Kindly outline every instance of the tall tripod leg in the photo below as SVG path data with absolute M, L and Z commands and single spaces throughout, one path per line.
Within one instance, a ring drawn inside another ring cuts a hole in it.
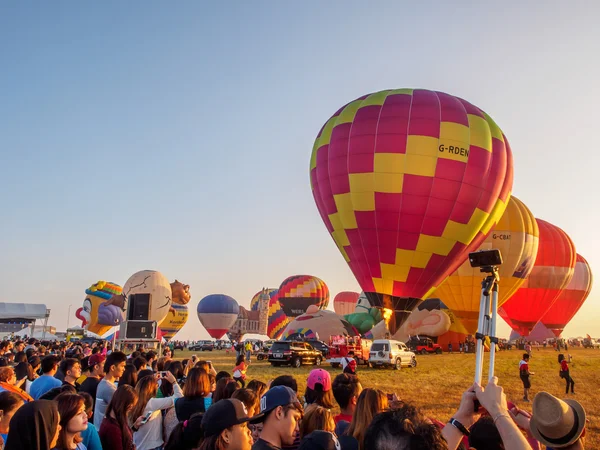
M 485 333 L 487 312 L 486 307 L 489 298 L 485 294 L 485 287 L 482 282 L 482 289 L 480 303 L 478 323 L 478 329 L 476 335 L 476 357 L 475 382 L 481 384 L 483 368 L 483 360 L 484 352 L 483 341 Z
M 497 313 L 498 305 L 498 283 L 495 283 L 492 290 L 491 294 L 492 300 L 492 306 L 490 326 L 490 333 L 489 333 L 491 345 L 490 349 L 489 372 L 488 376 L 490 380 L 494 376 L 495 370 L 495 358 L 496 348 L 498 341 L 496 334 Z

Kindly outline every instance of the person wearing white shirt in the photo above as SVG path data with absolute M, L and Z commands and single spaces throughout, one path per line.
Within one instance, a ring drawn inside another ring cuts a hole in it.
M 138 429 L 134 429 L 133 439 L 137 450 L 152 450 L 164 446 L 163 431 L 163 417 L 161 411 L 173 407 L 177 398 L 183 397 L 183 393 L 172 373 L 167 371 L 164 379 L 173 384 L 173 395 L 165 398 L 156 398 L 158 387 L 158 380 L 152 375 L 146 376 L 139 380 L 136 386 L 136 391 L 138 395 L 138 401 L 131 414 L 131 417 L 145 416 L 150 413 L 148 420 L 143 423 Z

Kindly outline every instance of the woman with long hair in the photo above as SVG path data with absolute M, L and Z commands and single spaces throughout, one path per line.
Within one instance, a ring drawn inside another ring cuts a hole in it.
M 118 382 L 118 386 L 128 385 L 135 389 L 138 379 L 138 371 L 133 364 L 127 364 L 124 371 L 122 376 L 120 377 Z
M 212 397 L 212 404 L 224 399 L 229 399 L 238 386 L 237 382 L 231 378 L 222 378 L 217 381 L 215 390 Z
M 311 404 L 305 409 L 304 416 L 300 424 L 300 437 L 303 438 L 314 431 L 319 430 L 333 433 L 335 429 L 335 422 L 332 414 L 330 410 L 317 404 Z
M 259 405 L 260 399 L 254 390 L 244 388 L 246 389 L 238 389 L 232 394 L 230 398 L 239 400 L 243 403 L 246 408 L 248 416 L 252 417 L 253 416 L 258 413 L 260 409 Z
M 171 434 L 164 449 L 165 450 L 192 450 L 198 447 L 203 437 L 203 430 L 201 426 L 203 415 L 203 413 L 194 413 L 189 419 L 179 422 Z
M 0 367 L 0 392 L 6 391 L 14 393 L 18 395 L 26 402 L 33 401 L 33 398 L 24 390 L 22 388 L 26 379 L 27 378 L 23 378 L 18 381 L 14 369 L 11 367 Z
M 24 403 L 22 398 L 17 394 L 10 392 L 0 392 L 0 450 L 2 450 L 4 447 L 10 427 L 10 422 L 13 416 L 16 412 Z
M 321 369 L 315 369 L 310 372 L 307 381 L 307 386 L 304 398 L 307 405 L 315 403 L 328 409 L 334 408 L 335 404 L 332 389 L 331 377 L 328 371 Z
M 4 450 L 51 450 L 56 446 L 61 428 L 60 423 L 60 415 L 55 401 L 39 400 L 27 403 L 17 410 L 10 422 L 10 429 Z
M 243 353 L 237 357 L 236 361 L 236 365 L 233 370 L 233 378 L 236 382 L 240 384 L 242 388 L 245 388 L 246 371 L 248 366 L 245 361 Z
M 247 388 L 252 390 L 255 391 L 259 399 L 264 395 L 268 389 L 267 390 L 267 385 L 263 382 L 259 380 L 253 379 L 248 383 Z
M 136 386 L 136 392 L 138 396 L 138 401 L 131 413 L 131 417 L 135 417 L 144 416 L 149 418 L 134 433 L 133 437 L 137 450 L 150 450 L 162 447 L 164 443 L 162 410 L 167 410 L 173 407 L 176 399 L 182 397 L 183 394 L 173 374 L 169 371 L 167 371 L 164 379 L 173 385 L 173 395 L 165 398 L 156 398 L 158 390 L 158 382 L 156 378 L 152 376 L 147 376 L 139 380 Z
M 118 387 L 107 408 L 105 417 L 102 422 L 99 432 L 101 442 L 104 449 L 117 450 L 134 450 L 133 435 L 132 429 L 129 425 L 129 416 L 138 399 L 137 393 L 134 388 L 128 385 L 123 385 Z M 134 427 L 140 424 L 142 418 L 137 418 Z
M 566 382 L 566 394 L 568 394 L 570 389 L 572 394 L 574 394 L 574 380 L 570 377 L 570 373 L 568 363 L 564 355 L 565 354 L 558 354 L 558 362 L 561 366 L 559 374 L 560 378 L 563 378 Z
M 360 450 L 365 449 L 364 440 L 365 433 L 373 418 L 379 413 L 387 409 L 388 405 L 387 395 L 380 390 L 365 388 L 358 397 L 356 408 L 353 417 L 346 434 L 353 437 L 358 441 Z
M 32 366 L 27 362 L 19 362 L 15 367 L 14 372 L 15 370 L 16 379 L 19 380 L 25 379 L 24 383 L 21 386 L 22 389 L 29 394 L 31 385 L 36 378 Z
M 61 428 L 56 449 L 65 450 L 86 450 L 86 446 L 82 444 L 82 439 L 80 433 L 87 429 L 88 419 L 83 397 L 76 394 L 61 394 L 56 399 L 60 416 L 60 422 Z

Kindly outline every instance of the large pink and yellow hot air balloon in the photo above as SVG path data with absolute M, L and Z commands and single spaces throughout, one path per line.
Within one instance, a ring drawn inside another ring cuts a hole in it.
M 536 219 L 539 230 L 539 245 L 535 263 L 530 275 L 519 289 L 498 310 L 499 315 L 504 318 L 509 325 L 522 336 L 528 336 L 538 321 L 545 315 L 568 284 L 573 276 L 576 260 L 576 253 L 574 244 L 566 233 L 558 227 L 542 220 Z
M 310 177 L 314 198 L 325 225 L 373 306 L 394 310 L 388 326 L 394 334 L 421 299 L 428 297 L 482 242 L 504 212 L 512 186 L 512 155 L 507 141 L 501 130 L 486 113 L 464 100 L 444 93 L 417 89 L 397 89 L 368 94 L 344 106 L 327 121 L 316 138 L 310 164 Z
M 569 284 L 562 292 L 548 311 L 542 318 L 541 322 L 544 326 L 552 331 L 556 337 L 560 336 L 564 328 L 577 313 L 591 292 L 593 280 L 592 272 L 588 263 L 581 255 L 577 254 L 575 267 L 573 276 Z
M 510 200 L 507 207 L 498 223 L 487 237 L 479 249 L 484 250 L 496 249 L 500 250 L 503 258 L 503 264 L 499 266 L 500 286 L 498 300 L 499 306 L 507 301 L 525 281 L 533 267 L 539 246 L 539 230 L 534 216 L 522 202 L 513 196 Z M 463 324 L 469 334 L 473 334 L 477 331 L 481 291 L 481 283 L 483 276 L 479 268 L 473 268 L 467 259 L 435 292 L 433 297 L 439 297 L 443 302 Z

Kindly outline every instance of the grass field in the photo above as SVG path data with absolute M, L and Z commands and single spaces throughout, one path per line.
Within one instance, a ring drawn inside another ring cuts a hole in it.
M 395 392 L 400 399 L 416 404 L 429 415 L 444 422 L 450 418 L 458 406 L 462 392 L 472 384 L 475 364 L 475 354 L 446 354 L 417 356 L 418 364 L 416 368 L 404 368 L 399 371 L 384 369 L 371 369 L 365 366 L 359 366 L 357 372 L 363 386 L 380 389 L 387 393 Z M 600 417 L 600 391 L 597 386 L 600 375 L 600 351 L 589 349 L 570 349 L 573 360 L 570 366 L 571 375 L 575 382 L 575 399 L 582 403 L 589 419 L 586 448 L 600 449 L 599 423 Z M 551 349 L 533 350 L 529 369 L 536 374 L 531 377 L 532 385 L 531 393 L 546 391 L 560 398 L 564 397 L 564 382 L 558 375 L 557 353 Z M 523 351 L 512 350 L 497 353 L 495 372 L 509 399 L 523 409 L 531 411 L 531 405 L 522 401 L 522 384 L 518 375 L 518 365 Z M 288 367 L 273 367 L 267 362 L 253 360 L 247 372 L 247 380 L 256 379 L 267 382 L 280 375 L 290 374 L 295 376 L 299 386 L 299 395 L 303 395 L 307 377 L 313 366 L 304 366 L 299 369 Z M 224 351 L 202 352 L 176 351 L 176 359 L 188 358 L 194 352 L 200 359 L 211 360 L 217 371 L 225 370 L 231 373 L 234 366 L 235 353 L 228 353 Z M 333 369 L 328 364 L 323 364 L 334 378 L 342 369 Z M 488 354 L 486 354 L 484 377 L 487 381 Z

